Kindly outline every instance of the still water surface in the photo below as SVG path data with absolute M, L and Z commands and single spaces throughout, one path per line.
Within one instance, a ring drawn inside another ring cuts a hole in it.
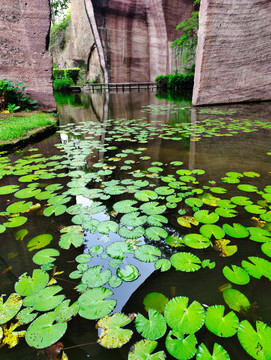
M 85 93 L 57 97 L 61 131 L 49 138 L 10 155 L 11 162 L 33 154 L 32 149 L 46 158 L 65 153 L 56 144 L 73 144 L 79 154 L 81 141 L 91 141 L 94 145 L 83 166 L 79 164 L 75 169 L 89 172 L 97 162 L 107 161 L 111 166 L 116 166 L 111 175 L 101 175 L 103 181 L 132 179 L 132 183 L 138 180 L 147 180 L 154 184 L 153 188 L 168 185 L 148 169 L 153 166 L 163 166 L 162 175 L 175 174 L 178 168 L 171 165 L 172 160 L 184 162 L 181 168 L 190 170 L 201 169 L 206 172 L 198 177 L 199 185 L 195 183 L 193 187 L 220 187 L 227 189 L 227 194 L 212 194 L 224 200 L 237 195 L 248 196 L 256 203 L 262 195 L 239 191 L 236 184 L 225 183 L 221 180 L 227 172 L 255 172 L 261 175 L 253 178 L 248 177 L 242 183 L 254 185 L 261 191 L 270 184 L 271 121 L 271 106 L 270 102 L 203 108 L 192 108 L 189 100 L 181 99 L 176 103 L 156 98 L 154 93 L 144 93 L 92 94 Z M 127 313 L 140 312 L 145 315 L 143 300 L 149 292 L 161 292 L 169 298 L 175 296 L 188 296 L 191 301 L 196 300 L 205 305 L 225 304 L 219 287 L 230 282 L 223 276 L 222 270 L 224 266 L 232 264 L 238 265 L 249 256 L 267 257 L 262 253 L 260 243 L 244 239 L 232 239 L 231 245 L 237 245 L 238 251 L 233 256 L 223 257 L 211 247 L 204 249 L 187 249 L 202 260 L 207 258 L 216 262 L 216 267 L 188 273 L 171 269 L 165 272 L 156 271 L 153 263 L 140 262 L 129 253 L 123 263 L 136 265 L 141 275 L 133 282 L 125 282 L 114 290 L 113 299 L 118 300 L 114 311 Z M 22 273 L 30 274 L 35 266 L 31 260 L 37 250 L 29 251 L 26 241 L 40 234 L 51 233 L 54 238 L 49 247 L 58 248 L 59 230 L 62 226 L 72 225 L 70 214 L 46 217 L 42 215 L 42 208 L 29 213 L 27 224 L 19 228 L 27 228 L 28 234 L 24 240 L 15 240 L 15 233 L 19 230 L 10 228 L 1 235 L 0 250 L 0 293 L 9 294 L 14 291 L 14 284 Z M 78 316 L 68 323 L 68 330 L 63 340 L 65 348 L 93 342 L 89 345 L 66 350 L 69 359 L 84 360 L 126 359 L 130 346 L 140 339 L 136 331 L 131 341 L 119 350 L 107 350 L 95 343 L 98 336 L 94 321 L 87 321 Z M 56 263 L 58 270 L 64 270 L 58 281 L 67 296 L 75 301 L 79 295 L 73 289 L 79 281 L 69 279 L 68 274 L 76 269 L 75 256 L 87 252 L 94 245 L 108 246 L 111 242 L 123 240 L 118 234 L 110 233 L 109 237 L 85 230 L 85 244 L 78 248 L 71 247 L 69 251 L 61 251 L 61 256 Z M 255 306 L 255 317 L 271 325 L 270 301 L 271 295 L 270 281 L 264 277 L 259 280 L 252 278 L 249 285 L 241 286 L 233 284 L 234 288 L 242 291 Z M 218 338 L 202 328 L 197 336 L 199 343 L 211 344 L 215 341 L 224 346 L 233 360 L 251 358 L 241 347 L 236 337 L 227 339 Z M 25 346 L 23 340 L 12 350 L 0 349 L 0 360 L 27 359 L 43 359 L 44 355 L 37 355 L 37 351 Z M 182 236 L 192 230 L 180 226 L 176 220 L 180 215 L 177 208 L 169 208 L 163 215 L 169 219 L 165 228 L 169 235 Z M 132 194 L 112 195 L 103 201 L 107 210 L 91 216 L 99 221 L 114 220 L 112 206 L 116 201 L 133 198 Z M 256 226 L 250 218 L 259 216 L 238 209 L 238 217 L 231 219 L 220 217 L 218 225 L 235 222 L 247 226 Z M 159 248 L 164 258 L 169 258 L 177 250 L 162 241 L 153 241 L 140 236 L 141 243 L 150 244 Z M 108 268 L 108 257 L 94 256 L 89 266 L 101 265 Z M 0 211 L 4 211 L 8 205 L 16 200 L 12 195 L 1 196 Z M 10 175 L 0 179 L 0 185 L 19 184 L 18 176 Z M 79 204 L 87 207 L 90 200 L 77 194 L 68 205 Z M 64 186 L 63 191 L 67 190 L 68 177 L 60 177 L 54 181 Z M 128 149 L 135 151 L 144 148 L 139 154 L 131 153 L 117 160 L 119 154 Z M 89 182 L 88 187 L 101 188 L 101 183 Z M 157 350 L 164 349 L 164 339 L 160 340 Z M 138 171 L 147 176 L 138 178 L 133 175 Z M 49 180 L 38 180 L 46 185 L 53 182 Z M 108 146 L 116 146 L 116 149 L 104 151 Z M 66 164 L 63 171 L 68 173 L 70 165 Z M 126 123 L 131 120 L 132 133 Z M 187 215 L 191 215 L 191 208 L 186 207 Z M 71 151 L 70 158 L 71 163 L 74 156 Z M 10 271 L 4 272 L 7 267 L 12 267 Z M 90 123 L 88 130 L 84 125 Z M 127 164 L 132 169 L 126 170 Z M 148 128 L 144 130 L 142 123 Z

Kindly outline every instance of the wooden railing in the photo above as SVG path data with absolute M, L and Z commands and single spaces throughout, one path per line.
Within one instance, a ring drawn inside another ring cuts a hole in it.
M 122 91 L 123 92 L 135 90 L 140 91 L 141 89 L 148 90 L 155 90 L 156 88 L 156 83 L 150 82 L 141 82 L 139 83 L 106 83 L 108 84 L 102 83 L 95 83 L 87 85 L 84 89 L 88 89 L 94 91 L 98 90 L 101 91 L 113 91 L 118 92 Z

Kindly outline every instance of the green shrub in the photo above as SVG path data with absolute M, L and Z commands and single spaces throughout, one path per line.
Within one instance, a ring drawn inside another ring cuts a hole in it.
M 71 78 L 73 80 L 74 84 L 76 84 L 79 78 L 80 70 L 80 68 L 67 68 L 69 69 L 65 69 L 65 77 L 67 78 Z
M 6 107 L 11 106 L 9 107 L 14 109 L 14 111 L 13 112 L 19 109 L 23 110 L 28 109 L 33 109 L 37 107 L 37 103 L 34 99 L 33 101 L 30 96 L 25 94 L 25 90 L 28 86 L 22 86 L 23 84 L 24 83 L 20 82 L 15 85 L 15 83 L 10 81 L 6 79 L 2 79 L 1 81 L 0 79 L 0 97 L 4 96 L 5 103 Z
M 60 91 L 72 85 L 73 84 L 73 80 L 70 78 L 65 78 L 61 79 L 62 78 L 53 80 L 53 87 L 54 91 Z
M 194 76 L 194 74 L 170 74 L 168 75 L 162 75 L 158 76 L 155 80 L 158 89 L 179 91 L 181 89 L 189 89 L 193 88 Z
M 63 69 L 53 69 L 53 80 L 58 79 L 65 78 L 65 70 Z

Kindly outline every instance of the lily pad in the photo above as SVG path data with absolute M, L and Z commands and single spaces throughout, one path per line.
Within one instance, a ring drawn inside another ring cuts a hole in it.
M 233 223 L 233 225 L 232 226 L 228 224 L 223 224 L 223 229 L 227 235 L 228 235 L 235 238 L 244 238 L 248 236 L 249 236 L 249 232 L 246 227 L 243 226 L 237 223 Z
M 219 215 L 213 212 L 209 213 L 209 211 L 207 210 L 200 210 L 196 212 L 195 211 L 194 217 L 196 220 L 200 222 L 205 224 L 209 224 L 217 222 L 219 218 Z
M 169 300 L 166 296 L 161 293 L 155 292 L 153 292 L 146 295 L 143 301 L 144 307 L 145 305 L 145 310 L 148 311 L 149 309 L 153 309 L 160 313 L 163 313 L 166 305 L 167 304 Z
M 121 260 L 125 258 L 125 253 L 133 253 L 133 251 L 130 245 L 126 242 L 120 241 L 116 241 L 107 246 L 106 251 L 109 256 L 115 259 L 121 259 Z
M 137 200 L 146 202 L 150 200 L 154 200 L 157 199 L 158 196 L 157 193 L 151 190 L 139 190 L 141 191 L 137 191 L 134 195 Z
M 252 202 L 248 197 L 240 196 L 235 196 L 231 198 L 231 200 L 234 204 L 238 205 L 245 206 L 252 204 Z
M 14 293 L 9 296 L 9 297 L 4 304 L 3 302 L 3 294 L 0 298 L 0 324 L 4 324 L 8 322 L 10 320 L 17 314 L 20 309 L 22 305 L 22 300 L 20 295 L 15 293 Z
M 23 199 L 37 196 L 41 191 L 41 189 L 37 189 L 28 187 L 23 189 L 22 189 L 16 192 L 14 195 L 17 198 Z
M 15 284 L 15 291 L 22 296 L 30 296 L 40 291 L 45 288 L 49 281 L 49 274 L 46 272 L 42 270 L 38 269 L 34 269 L 33 272 L 32 277 L 26 275 L 26 273 L 22 274 L 19 278 L 17 282 Z
M 46 248 L 48 249 L 41 250 L 34 255 L 32 260 L 35 264 L 42 265 L 52 263 L 56 260 L 56 257 L 60 255 L 59 251 L 55 249 L 51 248 Z
M 245 192 L 257 192 L 258 190 L 258 188 L 256 186 L 248 184 L 241 184 L 237 186 L 238 189 Z
M 170 259 L 172 266 L 177 270 L 183 271 L 186 272 L 193 272 L 199 270 L 201 266 L 201 262 L 199 258 L 195 255 L 190 253 L 180 252 L 172 255 Z
M 117 271 L 117 276 L 122 280 L 128 282 L 136 280 L 140 275 L 138 269 L 133 265 L 128 265 L 124 267 L 126 268 L 118 268 Z
M 172 329 L 176 330 L 185 334 L 192 334 L 199 330 L 203 326 L 205 318 L 205 313 L 204 309 L 200 303 L 194 300 L 188 307 L 189 297 L 179 296 L 170 300 L 167 304 L 165 308 L 164 315 L 167 323 Z
M 128 213 L 138 210 L 133 205 L 137 204 L 137 201 L 133 200 L 122 200 L 124 201 L 120 201 L 114 204 L 113 207 L 114 211 L 121 213 Z
M 168 223 L 168 219 L 165 216 L 157 214 L 158 215 L 151 215 L 147 217 L 147 221 L 150 225 L 155 226 L 163 226 L 163 224 L 167 224 Z
M 150 227 L 145 230 L 145 235 L 150 239 L 154 241 L 159 241 L 159 240 L 167 238 L 167 235 L 168 237 L 167 231 L 160 227 Z
M 132 229 L 131 230 L 124 226 L 122 226 L 119 230 L 118 232 L 119 236 L 120 236 L 126 239 L 136 239 L 142 237 L 144 234 L 144 228 L 140 226 L 138 226 Z
M 16 192 L 19 188 L 19 186 L 17 185 L 8 185 L 4 186 L 1 186 L 0 189 L 0 195 L 5 195 L 10 194 Z
M 145 262 L 153 262 L 157 260 L 157 256 L 161 256 L 161 251 L 157 247 L 150 245 L 141 245 L 140 247 L 139 245 L 135 251 L 135 257 L 139 260 Z
M 164 205 L 159 205 L 159 202 L 149 202 L 140 206 L 140 208 L 145 214 L 150 215 L 157 215 L 162 213 L 166 211 L 166 206 Z
M 91 320 L 99 319 L 109 314 L 113 310 L 116 305 L 116 300 L 104 300 L 114 294 L 113 293 L 112 290 L 105 288 L 101 287 L 97 288 L 90 289 L 85 292 L 80 296 L 78 300 L 79 304 L 79 315 L 84 318 Z
M 233 310 L 238 312 L 247 310 L 249 308 L 250 304 L 249 300 L 247 298 L 244 294 L 239 291 L 235 289 L 230 289 L 232 288 L 224 290 L 223 292 L 223 296 L 224 300 L 229 307 L 230 308 Z
M 28 242 L 27 246 L 29 251 L 33 251 L 33 250 L 42 248 L 48 245 L 53 240 L 53 236 L 50 234 L 41 234 L 33 238 Z
M 136 343 L 131 349 L 128 356 L 128 360 L 147 360 L 145 359 L 152 360 L 166 360 L 165 355 L 163 351 L 160 351 L 156 353 L 152 354 L 151 354 L 157 346 L 157 342 L 152 340 L 148 340 L 144 339 Z
M 220 239 L 224 237 L 225 233 L 223 229 L 220 226 L 212 224 L 205 224 L 200 227 L 200 233 L 205 237 L 209 238 L 210 239 L 213 235 L 215 238 L 216 239 Z
M 183 238 L 183 243 L 188 246 L 195 249 L 203 249 L 208 247 L 213 244 L 211 242 L 208 238 L 207 238 L 203 236 L 204 235 L 190 233 L 190 234 L 185 235 Z
M 232 269 L 229 268 L 231 267 L 225 266 L 223 269 L 223 273 L 226 278 L 230 281 L 238 285 L 243 285 L 248 284 L 250 280 L 250 276 L 249 275 L 245 270 L 240 267 L 235 265 L 231 265 L 232 267 Z
M 117 232 L 119 228 L 119 227 L 118 223 L 108 220 L 110 221 L 104 221 L 99 223 L 97 227 L 97 231 L 103 234 L 104 234 L 108 235 L 110 231 L 114 233 L 118 233 Z
M 235 217 L 237 215 L 237 211 L 233 209 L 217 208 L 215 209 L 215 213 L 219 215 L 220 216 L 224 217 L 229 218 Z
M 143 337 L 150 340 L 156 340 L 164 336 L 165 333 L 167 328 L 166 322 L 162 314 L 153 309 L 149 309 L 148 312 L 149 319 L 145 318 L 142 314 L 138 314 L 135 320 L 135 325 L 137 330 L 141 335 Z
M 65 295 L 55 295 L 58 293 L 62 290 L 62 286 L 50 286 L 45 288 L 38 292 L 36 296 L 33 298 L 32 303 L 33 308 L 38 311 L 48 311 L 53 309 L 63 301 L 65 297 Z
M 103 266 L 98 265 L 96 266 L 91 267 L 86 271 L 84 272 L 82 278 L 82 282 L 88 286 L 93 288 L 95 287 L 99 287 L 104 285 L 108 282 L 111 277 L 111 270 L 109 269 L 102 271 Z
M 8 206 L 6 210 L 9 213 L 21 213 L 26 211 L 30 209 L 33 204 L 33 202 L 18 201 L 20 202 L 16 202 Z
M 15 216 L 17 217 L 12 217 L 8 219 L 8 222 L 5 222 L 3 225 L 8 228 L 18 227 L 26 223 L 27 222 L 27 218 L 23 216 Z
M 249 230 L 250 234 L 250 235 L 249 239 L 254 241 L 257 242 L 267 242 L 271 241 L 271 233 L 268 231 L 264 229 L 256 227 L 248 227 L 247 229 Z
M 205 326 L 206 326 L 208 330 L 212 332 L 216 335 L 222 337 L 230 337 L 235 335 L 237 331 L 239 324 L 239 319 L 233 311 L 229 312 L 228 314 L 224 316 L 225 306 L 221 305 L 215 305 L 209 307 L 206 312 Z
M 212 356 L 211 354 L 207 348 L 206 345 L 202 343 L 198 348 L 196 359 L 197 360 L 230 360 L 230 357 L 224 348 L 220 345 L 216 343 L 214 344 Z
M 120 222 L 121 220 L 121 223 L 127 226 L 135 226 L 135 227 L 143 225 L 147 220 L 147 216 L 140 216 L 140 212 L 136 211 L 129 213 L 122 216 Z
M 130 340 L 134 331 L 127 329 L 121 328 L 131 322 L 131 318 L 122 313 L 115 313 L 111 316 L 107 316 L 99 320 L 96 327 L 100 332 L 98 342 L 101 345 L 106 348 L 112 349 L 113 348 L 120 348 Z
M 158 270 L 160 269 L 162 273 L 163 272 L 167 271 L 171 268 L 171 264 L 170 260 L 166 259 L 160 259 L 155 262 L 155 269 Z
M 75 248 L 79 247 L 83 244 L 84 240 L 84 238 L 82 234 L 75 232 L 69 232 L 60 236 L 59 246 L 64 249 L 69 249 L 72 244 Z
M 175 330 L 171 330 L 167 336 L 166 341 L 166 347 L 168 352 L 175 358 L 179 360 L 188 360 L 192 358 L 196 353 L 197 349 L 196 348 L 197 340 L 194 334 L 191 334 L 187 336 L 183 333 L 180 331 L 173 329 Z
M 42 349 L 48 347 L 56 342 L 63 336 L 67 329 L 67 322 L 61 323 L 55 323 L 56 315 L 53 311 L 42 315 L 35 320 L 29 327 L 26 332 L 25 339 L 28 345 L 35 348 Z

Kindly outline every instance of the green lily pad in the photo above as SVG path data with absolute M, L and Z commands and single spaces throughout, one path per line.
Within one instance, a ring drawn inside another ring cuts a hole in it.
M 241 184 L 237 186 L 238 189 L 242 191 L 249 192 L 257 192 L 258 190 L 258 188 L 256 186 L 247 184 Z
M 210 191 L 217 194 L 223 194 L 227 192 L 228 191 L 224 188 L 220 187 L 212 187 L 211 186 Z
M 157 202 L 149 202 L 140 206 L 140 208 L 145 214 L 150 215 L 157 215 L 162 213 L 166 211 L 166 206 L 164 205 L 159 205 L 159 203 Z
M 115 288 L 119 287 L 122 283 L 122 280 L 115 275 L 110 278 L 108 283 L 111 288 Z M 119 265 L 118 263 L 117 268 Z
M 141 335 L 143 337 L 150 340 L 156 340 L 164 336 L 165 333 L 167 328 L 166 322 L 162 314 L 153 309 L 149 309 L 148 312 L 149 319 L 145 318 L 142 314 L 138 314 L 135 320 L 135 325 L 137 330 Z
M 194 217 L 196 220 L 200 222 L 205 224 L 209 224 L 217 222 L 220 216 L 213 212 L 209 213 L 209 211 L 207 210 L 200 210 L 196 212 L 195 211 Z
M 252 203 L 252 202 L 248 197 L 240 196 L 235 196 L 231 198 L 231 200 L 234 204 L 244 206 L 251 205 Z
M 54 215 L 57 216 L 61 215 L 65 213 L 67 208 L 65 205 L 53 205 L 48 207 L 43 211 L 43 215 L 48 217 L 52 215 L 52 214 L 56 214 Z
M 179 247 L 184 246 L 184 244 L 182 240 L 182 239 L 177 236 L 168 236 L 165 240 L 165 242 L 169 245 L 173 247 Z
M 199 270 L 201 266 L 201 262 L 199 258 L 195 255 L 190 253 L 180 252 L 172 255 L 170 259 L 172 266 L 177 270 L 183 271 L 186 272 L 193 272 Z
M 38 314 L 37 312 L 33 313 L 34 309 L 30 307 L 29 308 L 25 308 L 19 312 L 16 316 L 16 318 L 21 326 L 22 325 L 28 324 L 34 320 L 37 316 Z
M 14 293 L 9 296 L 9 297 L 4 304 L 3 302 L 3 294 L 0 298 L 0 324 L 4 324 L 8 322 L 10 320 L 17 314 L 20 309 L 22 305 L 22 300 L 20 295 L 15 293 Z
M 271 233 L 268 231 L 264 229 L 256 227 L 248 227 L 247 229 L 249 230 L 250 234 L 250 235 L 249 239 L 254 241 L 257 242 L 267 242 L 271 241 Z
M 260 215 L 260 218 L 265 221 L 267 222 L 271 222 L 271 211 L 269 211 L 265 213 Z
M 250 277 L 248 273 L 240 267 L 235 265 L 232 265 L 231 264 L 232 268 L 231 270 L 230 267 L 226 266 L 223 269 L 223 273 L 226 278 L 230 281 L 238 285 L 244 285 L 249 283 L 250 279 Z
M 257 257 L 251 256 L 247 258 L 251 261 L 251 263 L 247 261 L 243 260 L 242 263 L 243 268 L 252 276 L 258 279 L 259 279 L 263 276 L 267 277 L 271 282 L 271 262 L 265 259 Z
M 238 338 L 242 346 L 246 351 L 250 355 L 255 359 L 260 360 L 271 359 L 271 349 L 270 344 L 271 332 L 271 328 L 261 321 L 256 321 L 256 332 L 253 327 L 247 320 L 243 320 L 240 324 L 238 331 Z
M 65 322 L 55 323 L 56 315 L 53 311 L 42 315 L 35 320 L 33 322 L 28 328 L 25 335 L 25 339 L 28 345 L 35 348 L 42 349 L 48 347 L 56 342 L 63 336 L 67 329 L 67 323 Z
M 33 204 L 32 202 L 27 202 L 27 203 L 24 201 L 18 201 L 20 202 L 16 202 L 8 206 L 6 210 L 9 213 L 19 213 L 24 212 L 30 209 Z
M 255 214 L 263 214 L 267 211 L 265 209 L 258 205 L 247 205 L 246 207 L 245 205 L 245 210 L 250 213 Z
M 75 233 L 71 232 L 61 235 L 59 243 L 59 246 L 64 249 L 68 250 L 72 244 L 75 248 L 79 247 L 83 244 L 84 240 L 84 238 L 82 234 L 74 232 Z
M 53 236 L 50 234 L 41 234 L 33 238 L 28 242 L 27 246 L 29 251 L 32 251 L 36 249 L 40 249 L 43 248 L 49 244 L 53 240 Z
M 136 280 L 140 275 L 138 270 L 134 265 L 130 265 L 130 264 L 126 266 L 124 267 L 126 268 L 118 268 L 117 271 L 117 276 L 122 280 L 128 282 Z
M 185 245 L 195 249 L 203 249 L 208 247 L 213 244 L 212 243 L 209 239 L 199 234 L 195 234 L 192 233 L 185 235 L 182 240 Z
M 120 241 L 116 241 L 107 246 L 106 251 L 109 256 L 115 259 L 121 259 L 121 260 L 125 258 L 125 253 L 133 253 L 133 251 L 130 245 L 126 242 Z
M 212 332 L 216 335 L 222 337 L 230 337 L 235 335 L 237 331 L 239 324 L 239 319 L 233 311 L 229 312 L 228 314 L 224 316 L 225 306 L 221 305 L 215 305 L 208 308 L 206 312 L 205 326 L 206 326 L 208 330 Z
M 136 227 L 132 229 L 131 230 L 124 226 L 122 226 L 119 230 L 118 232 L 119 236 L 120 236 L 126 239 L 136 239 L 142 237 L 144 234 L 144 228 L 140 226 Z
M 156 341 L 144 339 L 136 343 L 131 349 L 128 356 L 128 360 L 147 360 L 145 359 L 152 360 L 166 360 L 165 355 L 163 351 L 160 351 L 156 353 L 152 354 L 151 353 L 153 352 L 157 345 Z
M 52 263 L 56 260 L 56 257 L 60 255 L 59 251 L 55 249 L 51 248 L 49 248 L 41 250 L 34 255 L 32 260 L 35 264 L 42 265 Z
M 140 247 L 139 245 L 135 251 L 135 257 L 139 260 L 145 262 L 153 262 L 157 260 L 157 256 L 161 256 L 161 251 L 157 247 L 150 245 L 141 245 Z
M 259 174 L 255 172 L 250 171 L 242 173 L 244 174 L 244 176 L 252 178 L 256 177 L 260 177 L 260 174 Z
M 140 216 L 140 212 L 136 211 L 129 213 L 122 216 L 120 222 L 121 220 L 121 223 L 127 226 L 135 226 L 135 227 L 143 225 L 147 220 L 147 216 Z
M 192 358 L 196 353 L 197 349 L 196 348 L 197 340 L 194 334 L 191 334 L 187 336 L 185 334 L 180 331 L 173 329 L 175 330 L 171 330 L 167 336 L 166 341 L 166 348 L 169 353 L 175 358 L 179 360 L 188 360 Z
M 33 269 L 32 279 L 31 277 L 26 275 L 26 273 L 21 275 L 18 280 L 15 284 L 15 291 L 22 296 L 30 296 L 40 291 L 45 288 L 49 281 L 49 277 L 48 273 L 44 271 L 39 269 L 35 269 L 34 271 Z
M 79 306 L 79 315 L 84 318 L 91 320 L 99 319 L 109 314 L 113 310 L 116 305 L 116 300 L 104 300 L 109 297 L 114 293 L 109 289 L 101 287 L 97 288 L 90 289 L 86 291 L 78 298 Z
M 146 202 L 150 200 L 154 200 L 157 199 L 158 196 L 157 193 L 151 190 L 139 190 L 141 191 L 137 191 L 134 195 L 137 200 Z
M 221 239 L 224 237 L 225 233 L 223 229 L 220 226 L 212 224 L 205 224 L 200 227 L 200 233 L 205 237 L 209 238 L 210 239 L 213 235 L 215 238 L 216 239 Z
M 207 348 L 206 345 L 202 343 L 198 348 L 196 359 L 197 360 L 230 360 L 230 357 L 224 348 L 220 345 L 216 343 L 214 344 L 212 356 L 211 354 Z
M 9 218 L 7 223 L 6 221 L 3 225 L 8 228 L 18 227 L 26 223 L 28 219 L 26 217 L 22 216 L 18 216 L 10 218 Z
M 167 323 L 172 329 L 176 330 L 185 334 L 192 334 L 199 330 L 203 326 L 205 318 L 205 313 L 204 309 L 200 303 L 194 300 L 188 307 L 189 297 L 179 296 L 170 300 L 167 304 L 165 308 L 164 315 Z
M 163 313 L 166 305 L 167 304 L 169 300 L 166 296 L 161 293 L 155 292 L 153 292 L 146 295 L 143 301 L 144 307 L 145 305 L 145 310 L 148 311 L 149 309 L 153 309 L 160 313 Z
M 22 189 L 16 192 L 14 195 L 17 198 L 23 199 L 37 196 L 41 191 L 41 189 L 37 189 L 28 187 L 23 189 Z
M 271 257 L 271 242 L 266 242 L 268 243 L 263 243 L 261 247 L 262 252 L 266 255 L 270 257 Z
M 154 241 L 159 241 L 159 240 L 167 238 L 167 235 L 168 237 L 167 231 L 160 227 L 150 227 L 145 230 L 145 235 L 150 239 Z
M 63 301 L 65 297 L 65 295 L 55 295 L 58 293 L 62 290 L 62 286 L 50 286 L 43 289 L 37 293 L 34 297 L 32 301 L 32 305 L 35 310 L 40 311 L 48 311 L 53 309 Z
M 17 185 L 8 185 L 4 186 L 1 186 L 0 189 L 0 195 L 5 195 L 10 194 L 16 192 L 19 188 L 19 186 Z
M 82 278 L 82 282 L 88 286 L 94 288 L 99 287 L 104 285 L 108 282 L 111 277 L 111 270 L 109 269 L 102 271 L 103 266 L 98 265 L 96 266 L 91 267 L 86 271 L 84 272 Z
M 224 291 L 223 292 L 223 296 L 224 300 L 229 307 L 230 308 L 235 311 L 239 312 L 248 309 L 250 305 L 250 303 L 246 296 L 238 290 L 229 288 Z
M 249 232 L 246 227 L 243 226 L 237 223 L 233 223 L 233 225 L 232 226 L 228 224 L 223 224 L 223 229 L 227 235 L 228 235 L 235 238 L 244 238 L 248 236 L 249 236 Z
M 133 207 L 133 205 L 137 204 L 137 201 L 133 200 L 122 200 L 124 201 L 120 201 L 114 204 L 113 207 L 114 211 L 121 213 L 129 213 L 135 211 L 137 211 L 137 208 Z
M 111 316 L 107 316 L 99 320 L 96 326 L 100 331 L 99 338 L 97 342 L 104 347 L 109 349 L 122 347 L 125 344 L 132 338 L 133 331 L 128 329 L 123 329 L 122 327 L 130 323 L 131 319 L 124 314 L 120 313 L 115 313 Z
M 155 193 L 156 193 L 161 196 L 166 196 L 170 195 L 174 193 L 174 189 L 166 186 L 160 186 L 155 189 Z
M 168 223 L 168 219 L 165 216 L 157 214 L 158 215 L 151 215 L 147 217 L 147 221 L 150 225 L 155 226 L 163 226 L 163 224 L 167 224 Z
M 77 301 L 75 302 L 70 306 L 70 299 L 66 299 L 55 308 L 54 312 L 57 316 L 56 317 L 56 321 L 59 322 L 65 322 L 69 321 L 72 317 L 76 316 L 79 310 L 79 305 Z
M 185 198 L 185 202 L 188 206 L 195 207 L 201 207 L 203 204 L 202 200 L 198 198 L 187 198 L 186 200 Z
M 166 259 L 160 259 L 155 262 L 155 269 L 158 270 L 160 269 L 162 273 L 163 272 L 167 271 L 171 268 L 171 264 L 170 260 Z
M 4 225 L 0 225 L 0 234 L 5 232 L 6 228 Z
M 224 217 L 229 218 L 235 217 L 237 215 L 237 211 L 232 209 L 218 208 L 216 208 L 214 212 L 220 216 Z
M 108 235 L 110 231 L 114 233 L 118 233 L 117 232 L 119 228 L 119 227 L 118 223 L 108 220 L 110 221 L 104 221 L 99 223 L 97 227 L 97 231 L 103 234 L 104 234 Z
M 116 186 L 111 186 L 107 187 L 104 189 L 104 193 L 111 195 L 118 195 L 122 194 L 126 192 L 126 188 L 124 186 L 118 185 L 114 185 Z M 99 175 L 103 175 L 105 174 L 101 174 Z

